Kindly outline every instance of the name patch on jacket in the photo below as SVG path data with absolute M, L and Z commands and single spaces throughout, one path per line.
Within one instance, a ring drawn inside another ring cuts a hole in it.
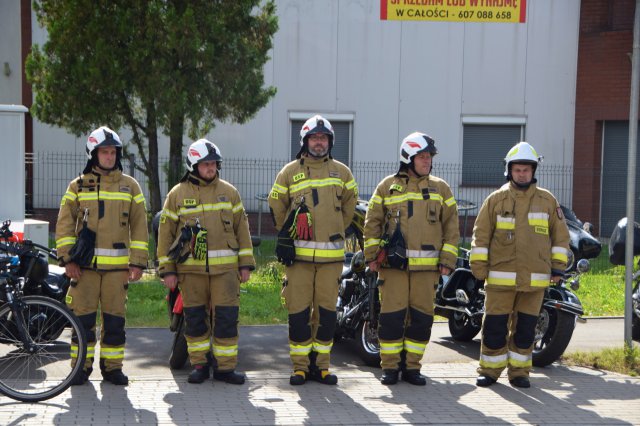
M 302 172 L 293 176 L 293 181 L 296 182 L 297 182 L 305 178 L 305 174 Z
M 228 201 L 226 195 L 219 195 L 217 198 L 219 202 L 226 202 Z
M 130 187 L 126 186 L 121 186 L 120 188 L 120 192 L 131 193 L 131 191 Z
M 392 184 L 390 187 L 390 192 L 394 191 L 394 190 L 398 192 L 402 192 L 403 191 L 403 187 L 401 185 L 397 184 Z
M 194 207 L 197 205 L 197 201 L 194 199 L 184 199 L 183 201 L 183 205 L 186 207 Z
M 539 226 L 535 226 L 534 228 L 534 232 L 538 234 L 547 235 L 549 235 L 549 231 L 547 227 Z
M 336 171 L 330 171 L 329 174 L 330 177 L 340 177 L 340 173 Z

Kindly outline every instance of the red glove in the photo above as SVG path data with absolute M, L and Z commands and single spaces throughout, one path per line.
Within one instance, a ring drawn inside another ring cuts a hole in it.
M 310 213 L 299 213 L 296 218 L 296 230 L 299 240 L 311 240 L 313 237 L 313 231 L 312 226 L 311 217 Z

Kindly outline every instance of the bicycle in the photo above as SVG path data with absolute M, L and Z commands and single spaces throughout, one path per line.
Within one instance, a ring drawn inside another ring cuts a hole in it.
M 53 299 L 42 296 L 24 296 L 23 291 L 26 279 L 19 274 L 20 262 L 18 257 L 10 255 L 0 256 L 0 393 L 18 401 L 29 402 L 37 402 L 57 396 L 68 388 L 77 374 L 82 370 L 86 358 L 87 342 L 83 326 L 75 315 L 63 304 Z

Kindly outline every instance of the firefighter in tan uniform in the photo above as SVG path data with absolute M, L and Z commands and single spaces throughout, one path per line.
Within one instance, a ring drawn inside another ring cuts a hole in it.
M 437 154 L 434 140 L 426 134 L 415 132 L 404 138 L 400 148 L 400 170 L 394 175 L 388 176 L 379 183 L 369 203 L 364 229 L 365 247 L 365 257 L 371 271 L 377 271 L 381 297 L 381 309 L 378 332 L 383 373 L 380 381 L 386 385 L 396 384 L 401 374 L 402 379 L 414 385 L 426 385 L 426 379 L 420 372 L 422 358 L 430 338 L 434 312 L 434 289 L 440 274 L 449 275 L 456 264 L 459 231 L 457 205 L 450 188 L 445 181 L 430 174 L 433 156 Z M 398 247 L 398 239 L 404 243 L 406 258 Z
M 122 144 L 117 134 L 107 127 L 100 127 L 91 133 L 86 144 L 86 152 L 89 159 L 81 175 L 72 181 L 62 199 L 56 229 L 56 245 L 61 264 L 72 281 L 66 299 L 69 306 L 81 321 L 87 334 L 88 348 L 84 370 L 77 376 L 72 384 L 77 385 L 85 383 L 91 374 L 96 342 L 95 328 L 98 305 L 101 311 L 100 368 L 104 380 L 119 385 L 128 385 L 128 378 L 122 372 L 125 344 L 125 313 L 128 281 L 138 281 L 147 264 L 148 252 L 148 233 L 145 200 L 138 183 L 135 179 L 122 173 L 121 157 L 122 153 Z M 77 349 L 72 344 L 72 362 Z
M 334 135 L 330 122 L 317 114 L 305 122 L 301 130 L 301 148 L 296 160 L 286 165 L 277 176 L 269 198 L 269 203 L 276 228 L 280 231 L 277 252 L 279 260 L 285 264 L 288 283 L 283 292 L 289 314 L 289 336 L 290 354 L 294 372 L 290 378 L 290 385 L 302 385 L 309 379 L 332 385 L 337 383 L 337 377 L 329 372 L 330 357 L 336 321 L 336 306 L 338 291 L 338 282 L 344 258 L 344 244 L 345 230 L 352 220 L 357 200 L 357 186 L 349 168 L 331 157 Z M 289 251 L 283 255 L 282 241 L 290 238 Z
M 211 349 L 211 335 L 213 333 L 214 379 L 233 384 L 244 384 L 246 375 L 235 371 L 238 351 L 238 324 L 240 284 L 249 280 L 251 271 L 255 269 L 255 264 L 247 216 L 239 193 L 236 188 L 218 176 L 222 160 L 220 151 L 216 145 L 204 138 L 189 145 L 186 164 L 188 171 L 182 179 L 167 195 L 160 221 L 158 243 L 159 273 L 166 287 L 171 290 L 179 286 L 183 300 L 186 325 L 185 333 L 190 361 L 194 368 L 188 378 L 188 383 L 201 383 L 210 377 L 210 367 L 207 356 Z
M 475 222 L 470 260 L 472 272 L 477 279 L 485 280 L 486 297 L 477 385 L 485 387 L 494 384 L 506 367 L 511 386 L 530 388 L 529 374 L 532 366 L 532 351 L 537 321 L 545 291 L 551 281 L 558 282 L 566 268 L 569 238 L 568 229 L 558 202 L 550 192 L 537 186 L 534 176 L 540 158 L 532 146 L 525 142 L 520 142 L 509 151 L 505 159 L 505 172 L 508 182 L 485 199 Z

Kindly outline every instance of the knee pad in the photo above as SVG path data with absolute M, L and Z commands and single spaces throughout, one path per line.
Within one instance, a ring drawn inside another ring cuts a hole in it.
M 97 312 L 91 313 L 79 316 L 78 317 L 84 329 L 86 334 L 87 342 L 96 342 L 96 337 L 94 328 L 96 323 L 96 318 Z M 77 343 L 77 337 L 73 335 L 72 340 L 75 343 Z
M 185 318 L 185 335 L 192 337 L 198 337 L 208 333 L 207 316 L 207 308 L 203 305 L 192 307 L 184 307 L 183 311 Z
M 104 332 L 103 343 L 114 346 L 119 346 L 124 345 L 125 341 L 125 318 L 106 313 L 103 313 L 103 322 Z
M 383 340 L 396 340 L 401 339 L 404 335 L 404 324 L 406 313 L 406 308 L 395 312 L 383 313 L 380 314 L 379 323 L 379 331 L 378 329 L 379 338 Z
M 237 327 L 238 321 L 239 307 L 235 306 L 216 306 L 215 309 L 214 337 L 223 338 L 232 338 L 238 336 L 238 332 Z
M 310 308 L 307 308 L 302 311 L 298 313 L 293 314 L 289 314 L 289 340 L 296 342 L 303 342 L 311 339 L 311 328 L 309 324 L 310 318 Z
M 409 309 L 410 317 L 410 324 L 407 328 L 404 336 L 416 341 L 430 341 L 431 330 L 433 322 L 433 316 L 424 313 L 412 308 Z
M 335 332 L 335 328 L 336 324 L 337 316 L 336 312 L 326 309 L 322 307 L 319 307 L 319 320 L 320 326 L 317 331 L 316 335 L 316 339 L 320 341 L 329 341 L 333 339 Z
M 538 317 L 533 315 L 518 312 L 517 317 L 516 330 L 514 336 L 514 342 L 516 346 L 521 349 L 528 349 L 533 343 L 535 336 L 535 326 L 536 326 Z
M 509 317 L 508 313 L 503 315 L 486 315 L 484 320 L 482 337 L 483 339 L 483 344 L 490 349 L 499 349 L 506 346 L 506 339 L 508 331 L 508 321 Z

